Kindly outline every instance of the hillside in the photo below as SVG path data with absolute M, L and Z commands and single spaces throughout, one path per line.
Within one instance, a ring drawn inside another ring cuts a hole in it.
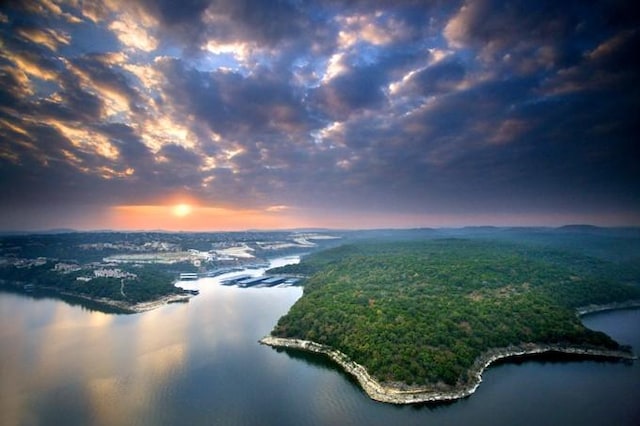
M 504 242 L 450 238 L 437 240 L 393 242 L 366 242 L 340 247 L 311 255 L 299 265 L 291 267 L 292 272 L 311 274 L 305 285 L 304 294 L 274 328 L 271 336 L 312 341 L 337 350 L 365 368 L 377 382 L 398 387 L 425 387 L 445 390 L 463 386 L 475 380 L 472 366 L 482 355 L 495 348 L 522 347 L 530 344 L 596 350 L 625 350 L 605 334 L 584 328 L 576 313 L 576 307 L 640 299 L 640 287 L 620 281 L 619 276 L 628 279 L 628 273 L 618 264 L 558 249 Z

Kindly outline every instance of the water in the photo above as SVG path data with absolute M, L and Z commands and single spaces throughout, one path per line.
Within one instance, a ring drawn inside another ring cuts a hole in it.
M 0 425 L 92 425 L 259 424 L 297 425 L 480 424 L 526 425 L 531 424 L 640 425 L 640 361 L 633 364 L 587 361 L 531 361 L 498 365 L 487 370 L 481 387 L 472 397 L 451 404 L 397 407 L 372 401 L 350 379 L 320 356 L 280 352 L 257 343 L 302 294 L 300 287 L 239 289 L 218 284 L 224 276 L 188 283 L 202 292 L 187 304 L 176 304 L 138 315 L 111 315 L 94 312 L 53 299 L 34 299 L 17 294 L 0 293 Z M 621 342 L 640 349 L 640 309 L 591 315 L 584 318 L 585 325 L 608 333 Z

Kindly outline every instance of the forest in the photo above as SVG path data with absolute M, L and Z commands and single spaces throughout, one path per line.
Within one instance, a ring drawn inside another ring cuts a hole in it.
M 132 304 L 154 300 L 160 297 L 176 294 L 186 294 L 184 290 L 174 285 L 174 275 L 166 272 L 159 268 L 153 268 L 154 265 L 147 265 L 143 268 L 120 267 L 128 272 L 135 273 L 136 278 L 124 278 L 96 277 L 87 282 L 75 279 L 88 274 L 86 270 L 82 270 L 65 274 L 53 273 L 54 263 L 49 261 L 44 264 L 27 268 L 6 267 L 2 269 L 1 277 L 5 287 L 22 286 L 26 284 L 32 284 L 37 289 L 44 289 L 91 298 L 104 298 L 116 301 L 120 300 Z
M 576 314 L 576 307 L 640 299 L 637 270 L 625 263 L 585 254 L 583 250 L 570 250 L 563 246 L 535 243 L 519 243 L 508 239 L 494 240 L 482 238 L 436 238 L 410 241 L 361 241 L 309 255 L 300 264 L 281 268 L 278 272 L 305 274 L 304 294 L 280 320 L 272 332 L 274 336 L 304 339 L 331 346 L 367 368 L 370 374 L 383 383 L 403 383 L 411 386 L 467 384 L 469 370 L 475 359 L 489 349 L 529 343 L 546 343 L 595 348 L 621 349 L 617 343 L 605 334 L 585 328 Z

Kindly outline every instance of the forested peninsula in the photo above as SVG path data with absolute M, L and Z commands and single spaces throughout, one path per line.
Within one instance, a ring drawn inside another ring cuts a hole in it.
M 52 272 L 55 263 L 43 260 L 42 264 L 31 265 L 25 268 L 4 268 L 0 277 L 0 288 L 28 294 L 35 298 L 53 296 L 74 304 L 81 305 L 91 309 L 108 313 L 136 313 L 148 311 L 168 303 L 187 302 L 195 293 L 176 286 L 174 276 L 164 271 L 150 268 L 109 269 L 103 268 L 97 270 L 107 276 L 94 277 L 88 282 L 77 277 L 83 277 L 87 274 L 86 269 L 62 274 Z
M 286 267 L 280 271 L 308 275 L 302 296 L 261 342 L 272 346 L 324 353 L 355 377 L 370 397 L 380 401 L 400 404 L 457 399 L 472 394 L 481 381 L 482 370 L 500 358 L 546 352 L 555 352 L 621 359 L 634 359 L 631 348 L 620 345 L 604 333 L 587 329 L 580 321 L 579 314 L 602 308 L 638 306 L 640 299 L 637 270 L 623 263 L 542 244 L 521 244 L 511 241 L 446 238 L 416 241 L 360 242 L 309 255 L 301 264 Z

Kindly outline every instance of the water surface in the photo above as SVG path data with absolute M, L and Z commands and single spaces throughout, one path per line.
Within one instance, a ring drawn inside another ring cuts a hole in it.
M 23 295 L 0 293 L 0 425 L 80 425 L 267 424 L 290 425 L 487 424 L 531 425 L 535 424 L 640 425 L 640 365 L 592 361 L 531 361 L 498 365 L 488 370 L 478 391 L 472 397 L 450 404 L 399 407 L 371 401 L 350 378 L 320 356 L 280 352 L 257 343 L 302 294 L 300 287 L 239 289 L 220 285 L 220 276 L 188 283 L 202 292 L 187 304 L 175 304 L 137 315 L 102 314 L 52 299 L 33 299 Z M 620 342 L 640 348 L 640 309 L 593 314 L 583 318 L 585 325 L 608 333 Z

